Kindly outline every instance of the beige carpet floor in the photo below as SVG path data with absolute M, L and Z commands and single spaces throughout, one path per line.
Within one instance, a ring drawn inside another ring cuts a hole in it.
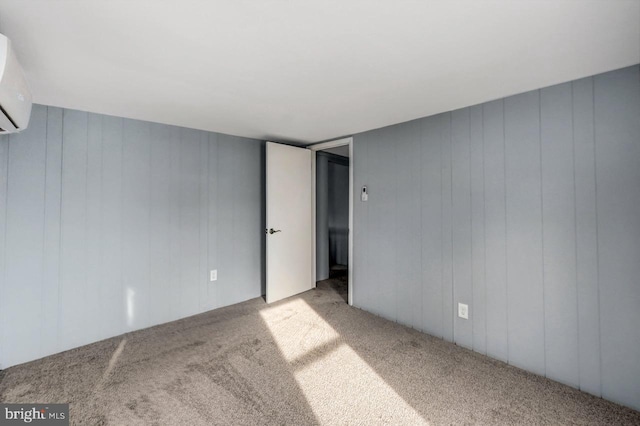
M 340 278 L 320 283 L 317 289 L 269 306 L 258 299 L 93 344 L 8 369 L 0 373 L 0 402 L 70 402 L 72 424 L 146 425 L 277 424 L 297 425 L 316 424 L 406 424 L 640 424 L 640 413 L 518 369 L 348 306 L 344 300 L 346 287 Z

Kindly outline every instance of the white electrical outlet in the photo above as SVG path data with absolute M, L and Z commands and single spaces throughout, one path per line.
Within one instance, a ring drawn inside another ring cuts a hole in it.
M 463 319 L 468 319 L 468 304 L 458 303 L 458 316 Z
M 211 270 L 210 273 L 210 282 L 217 281 L 217 270 Z

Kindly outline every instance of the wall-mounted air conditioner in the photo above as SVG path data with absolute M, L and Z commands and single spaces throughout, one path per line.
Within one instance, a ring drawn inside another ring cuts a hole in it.
M 9 39 L 0 33 L 0 134 L 19 132 L 27 127 L 29 120 L 31 111 L 32 103 L 31 93 L 29 89 L 21 67 L 17 60 Z

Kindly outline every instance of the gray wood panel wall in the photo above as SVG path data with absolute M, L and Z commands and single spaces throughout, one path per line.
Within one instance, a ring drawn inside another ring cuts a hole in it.
M 63 109 L 34 105 L 30 126 L 22 133 L 0 137 L 0 369 L 98 340 L 257 297 L 263 294 L 264 224 L 264 150 L 262 142 L 225 135 Z M 208 270 L 218 268 L 218 281 L 210 283 Z
M 366 133 L 355 135 L 354 305 L 508 363 L 640 410 L 640 188 L 640 66 L 635 66 Z M 457 302 L 469 304 L 469 321 L 457 318 Z M 369 187 L 369 202 L 358 200 L 362 184 Z

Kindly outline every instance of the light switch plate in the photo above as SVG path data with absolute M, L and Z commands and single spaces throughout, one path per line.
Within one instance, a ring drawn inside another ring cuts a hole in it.
M 368 190 L 367 186 L 363 186 L 361 190 L 361 201 L 364 202 L 368 201 Z
M 210 273 L 210 282 L 217 281 L 217 270 L 211 270 Z
M 468 304 L 458 303 L 458 316 L 463 319 L 468 319 Z

